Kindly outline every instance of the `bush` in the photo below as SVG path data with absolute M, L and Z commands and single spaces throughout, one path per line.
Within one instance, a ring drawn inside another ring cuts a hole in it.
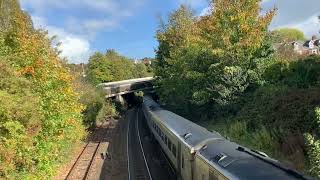
M 85 130 L 82 124 L 82 117 L 81 112 L 83 107 L 79 102 L 79 97 L 74 88 L 72 82 L 72 77 L 64 66 L 62 61 L 58 56 L 58 51 L 52 48 L 52 42 L 44 31 L 33 29 L 30 17 L 20 9 L 18 0 L 6 1 L 0 0 L 0 4 L 6 3 L 5 10 L 2 5 L 0 8 L 0 15 L 2 19 L 8 19 L 8 23 L 11 23 L 10 28 L 0 32 L 0 112 L 0 179 L 48 179 L 54 174 L 58 164 L 64 160 L 66 152 L 70 151 L 73 145 L 79 142 L 86 135 Z
M 24 78 L 16 76 L 16 72 L 0 59 L 0 165 L 0 177 L 5 177 L 14 178 L 14 174 L 19 171 L 23 171 L 33 166 L 33 151 L 36 151 L 32 143 L 36 143 L 35 138 L 40 132 L 42 128 L 42 122 L 44 118 L 43 112 L 41 110 L 40 97 L 32 93 L 31 86 L 31 82 Z
M 85 107 L 84 111 L 82 112 L 84 116 L 83 121 L 84 125 L 88 128 L 93 127 L 107 118 L 117 116 L 117 112 L 114 105 L 108 100 L 107 101 L 105 97 L 103 91 L 94 87 L 89 84 L 83 84 L 82 87 L 82 94 L 80 100 L 80 101 Z
M 316 140 L 312 135 L 308 134 L 306 134 L 305 137 L 306 137 L 307 151 L 310 167 L 311 167 L 309 171 L 311 174 L 318 178 L 320 178 L 320 140 Z
M 267 69 L 265 74 L 264 77 L 267 81 L 273 84 L 277 84 L 288 85 L 289 87 L 304 88 L 308 88 L 314 86 L 320 85 L 320 57 L 318 56 L 311 56 L 304 59 L 302 59 L 294 61 L 279 61 L 274 64 Z
M 307 151 L 309 163 L 311 168 L 309 169 L 310 173 L 318 178 L 320 178 L 320 141 L 319 137 L 320 123 L 320 107 L 319 107 L 315 109 L 316 121 L 318 125 L 318 131 L 315 132 L 319 133 L 314 135 L 317 137 L 312 136 L 311 134 L 307 134 L 305 135 L 307 147 Z M 318 139 L 315 138 L 318 137 Z
M 275 154 L 276 151 L 279 146 L 278 146 L 277 142 L 278 138 L 263 126 L 260 125 L 260 126 L 253 130 L 248 128 L 247 122 L 243 121 L 233 121 L 235 122 L 231 122 L 227 123 L 230 125 L 225 125 L 223 134 L 228 137 L 232 140 L 245 145 L 253 149 L 260 150 L 258 151 L 263 151 L 272 155 L 276 155 L 277 156 L 279 154 Z
M 84 116 L 83 118 L 83 122 L 84 124 L 87 128 L 92 127 L 96 124 L 95 123 L 97 116 L 101 110 L 104 105 L 104 98 L 102 94 L 96 90 L 96 88 L 88 84 L 82 84 L 81 88 L 82 86 L 81 92 L 82 92 L 81 96 L 80 101 L 85 107 L 84 111 L 82 112 Z

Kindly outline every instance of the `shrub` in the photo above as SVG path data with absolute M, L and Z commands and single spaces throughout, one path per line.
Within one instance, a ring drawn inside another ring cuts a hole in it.
M 313 136 L 310 134 L 306 134 L 305 137 L 306 139 L 307 151 L 310 167 L 311 167 L 309 171 L 312 174 L 318 178 L 320 178 L 320 140 L 319 138 L 317 139 Z M 318 129 L 317 133 L 319 134 L 314 134 L 319 137 L 320 123 L 320 107 L 319 107 L 315 109 L 316 121 L 318 125 Z
M 101 92 L 97 91 L 96 88 L 88 84 L 82 83 L 81 88 L 81 94 L 80 101 L 84 106 L 85 104 L 85 108 L 82 113 L 84 114 L 83 121 L 84 125 L 88 128 L 94 126 L 97 116 L 101 110 L 104 105 L 104 98 Z
M 308 148 L 307 151 L 310 167 L 311 167 L 309 171 L 311 174 L 318 178 L 320 178 L 320 140 L 316 140 L 312 135 L 308 134 L 305 135 L 307 147 Z
M 103 121 L 106 118 L 113 117 L 117 115 L 117 112 L 114 105 L 109 101 L 105 99 L 105 97 L 103 91 L 94 87 L 89 84 L 83 82 L 82 87 L 82 94 L 80 100 L 80 101 L 85 107 L 84 111 L 82 112 L 84 116 L 83 121 L 84 125 L 88 128 L 93 127 L 98 123 Z
M 65 153 L 72 149 L 72 146 L 78 142 L 85 136 L 85 132 L 82 122 L 82 117 L 81 112 L 83 107 L 79 102 L 79 96 L 75 91 L 72 84 L 72 77 L 64 66 L 61 60 L 58 56 L 58 51 L 52 48 L 52 41 L 44 31 L 33 29 L 30 17 L 20 9 L 18 0 L 6 1 L 1 0 L 0 4 L 5 2 L 6 8 L 0 7 L 0 15 L 9 14 L 9 22 L 11 28 L 5 31 L 0 33 L 0 68 L 7 66 L 8 70 L 0 72 L 1 76 L 0 96 L 0 128 L 1 132 L 0 155 L 0 178 L 19 179 L 48 179 L 55 173 L 55 169 L 59 163 L 65 159 Z M 8 10 L 11 13 L 1 13 Z
M 302 59 L 295 61 L 279 61 L 275 63 L 266 70 L 265 76 L 264 78 L 269 82 L 273 84 L 278 84 L 287 85 L 291 87 L 304 88 L 306 88 L 319 85 L 320 83 L 320 57 L 318 56 L 311 56 L 304 59 Z
M 32 94 L 31 83 L 26 78 L 15 76 L 16 72 L 0 59 L 0 165 L 0 177 L 5 177 L 14 178 L 13 174 L 14 174 L 18 171 L 24 171 L 24 170 L 32 167 L 34 163 L 33 152 L 35 148 L 32 143 L 36 143 L 35 138 L 40 132 L 42 128 L 42 121 L 44 118 L 41 108 L 39 96 Z

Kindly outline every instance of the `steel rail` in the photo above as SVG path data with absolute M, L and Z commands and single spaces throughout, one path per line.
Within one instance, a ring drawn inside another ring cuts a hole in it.
M 136 119 L 136 123 L 138 136 L 140 147 L 142 151 L 142 153 L 146 167 L 148 172 L 149 178 L 151 180 L 152 180 L 152 178 L 148 165 L 145 155 L 143 148 L 141 139 L 139 131 L 139 122 L 138 124 L 139 120 L 138 117 L 139 113 L 139 109 L 137 110 Z

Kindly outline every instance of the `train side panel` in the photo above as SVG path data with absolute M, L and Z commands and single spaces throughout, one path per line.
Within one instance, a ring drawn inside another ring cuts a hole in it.
M 144 112 L 147 118 L 147 123 L 155 138 L 159 143 L 165 153 L 171 162 L 177 172 L 181 177 L 181 179 L 186 180 L 192 180 L 193 172 L 193 156 L 190 152 L 190 148 L 183 143 L 179 142 L 182 141 L 166 127 L 162 125 L 153 113 L 149 111 L 146 109 L 144 109 Z
M 181 146 L 180 167 L 180 171 L 182 178 L 182 179 L 187 180 L 192 180 L 194 175 L 193 162 L 194 164 L 194 155 L 190 153 L 190 148 L 183 143 L 182 142 Z
M 177 160 L 178 156 L 178 144 L 179 144 L 178 140 L 175 136 L 175 135 L 168 131 L 167 128 L 163 127 L 158 121 L 152 114 L 152 113 L 146 110 L 144 110 L 145 114 L 148 118 L 147 119 L 146 117 L 149 128 L 152 132 L 154 136 L 154 137 L 158 142 L 160 145 L 162 149 L 169 159 L 176 170 L 179 168 Z
M 204 160 L 199 156 L 195 156 L 195 168 L 194 166 L 195 172 L 195 180 L 228 180 L 228 178 L 223 175 L 217 170 L 213 167 L 211 166 Z

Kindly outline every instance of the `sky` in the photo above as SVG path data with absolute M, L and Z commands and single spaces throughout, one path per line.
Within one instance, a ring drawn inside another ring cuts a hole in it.
M 108 49 L 114 49 L 121 54 L 134 59 L 139 59 L 145 57 L 154 57 L 154 52 L 157 47 L 157 42 L 155 38 L 155 34 L 159 23 L 159 17 L 166 18 L 170 12 L 178 8 L 180 4 L 187 4 L 194 10 L 195 14 L 200 16 L 206 12 L 208 5 L 208 0 L 20 0 L 22 8 L 28 12 L 31 16 L 35 27 L 48 30 L 49 36 L 57 36 L 57 41 L 62 43 L 60 47 L 62 57 L 66 57 L 70 63 L 78 63 L 87 62 L 89 57 L 92 53 L 97 51 L 104 52 Z M 270 26 L 270 30 L 285 27 L 293 27 L 304 31 L 307 37 L 317 34 L 320 29 L 320 24 L 317 18 L 320 14 L 320 0 L 262 0 L 262 6 L 263 12 L 274 7 L 278 9 L 277 14 Z

